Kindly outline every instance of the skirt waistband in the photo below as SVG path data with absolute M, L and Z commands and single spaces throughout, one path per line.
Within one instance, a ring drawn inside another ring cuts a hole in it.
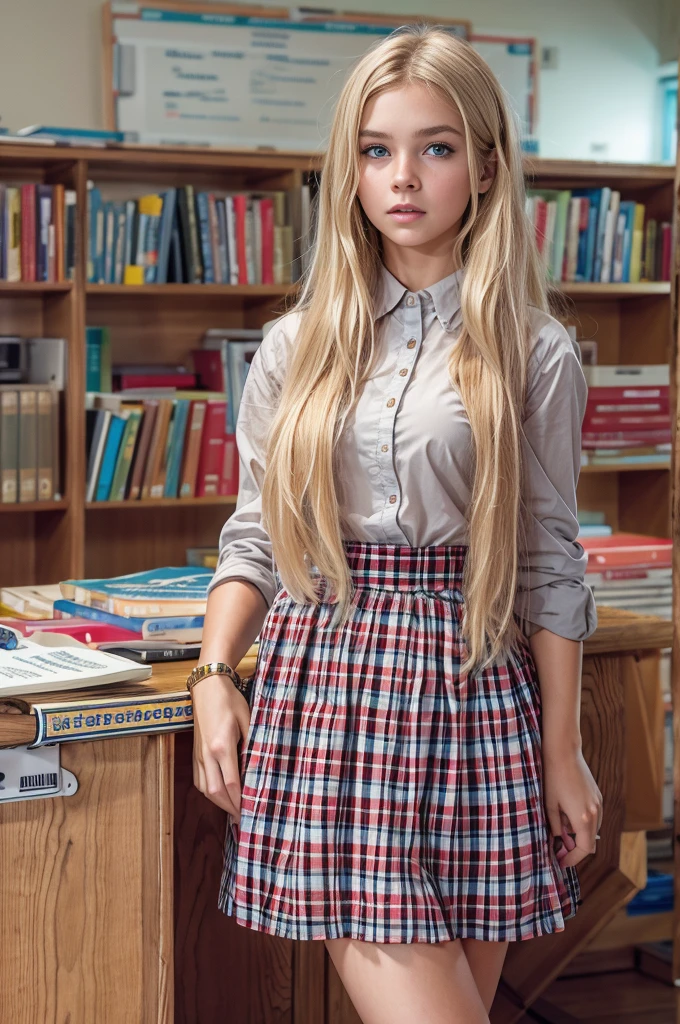
M 343 545 L 355 588 L 373 588 L 404 591 L 421 589 L 435 591 L 460 588 L 468 545 L 433 545 L 418 547 L 403 545 L 346 540 Z M 315 569 L 311 575 L 324 587 L 328 581 Z M 277 571 L 277 582 L 282 585 Z

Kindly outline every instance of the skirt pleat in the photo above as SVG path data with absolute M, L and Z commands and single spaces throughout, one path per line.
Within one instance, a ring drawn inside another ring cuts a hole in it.
M 560 931 L 575 913 L 581 892 L 575 867 L 561 868 L 552 847 L 543 802 L 539 682 L 528 643 L 472 678 L 459 672 L 466 653 L 460 631 L 465 605 L 461 588 L 466 546 L 413 547 L 345 541 L 345 550 L 355 586 L 350 620 L 339 629 L 332 624 L 335 603 L 296 603 L 281 585 L 262 627 L 252 692 L 250 727 L 239 752 L 242 790 L 240 825 L 229 816 L 218 906 L 244 926 L 291 939 L 355 938 L 379 942 L 447 941 L 459 937 L 510 941 Z

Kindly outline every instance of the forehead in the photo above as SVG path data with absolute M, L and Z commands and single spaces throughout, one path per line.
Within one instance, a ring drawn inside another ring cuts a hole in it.
M 410 130 L 427 125 L 447 123 L 464 134 L 464 124 L 457 105 L 436 88 L 427 86 L 422 83 L 414 83 L 381 91 L 366 102 L 362 113 L 361 127 L 382 128 L 389 122 L 390 128 L 406 135 Z

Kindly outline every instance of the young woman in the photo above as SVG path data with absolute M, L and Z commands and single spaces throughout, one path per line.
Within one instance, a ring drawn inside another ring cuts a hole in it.
M 316 247 L 300 301 L 267 332 L 249 370 L 237 425 L 241 475 L 237 508 L 222 530 L 219 565 L 210 589 L 195 702 L 194 780 L 199 789 L 229 814 L 219 906 L 245 926 L 293 939 L 323 939 L 365 1024 L 487 1022 L 508 942 L 562 930 L 580 902 L 576 863 L 594 851 L 602 797 L 582 755 L 579 719 L 582 642 L 597 626 L 593 595 L 584 583 L 585 555 L 577 540 L 576 493 L 586 386 L 576 352 L 564 327 L 548 313 L 544 275 L 526 212 L 518 133 L 498 82 L 475 50 L 440 27 L 410 26 L 383 40 L 356 64 L 338 99 L 321 179 Z M 261 632 L 252 692 L 245 698 L 228 676 Z

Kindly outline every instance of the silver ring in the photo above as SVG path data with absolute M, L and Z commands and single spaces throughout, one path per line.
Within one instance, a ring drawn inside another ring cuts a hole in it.
M 595 838 L 596 840 L 601 838 L 599 834 L 596 834 Z

